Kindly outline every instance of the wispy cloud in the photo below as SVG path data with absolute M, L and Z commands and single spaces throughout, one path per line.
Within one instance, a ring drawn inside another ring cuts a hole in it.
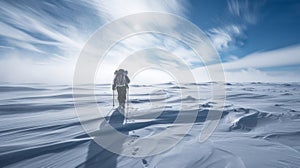
M 246 37 L 244 32 L 243 27 L 233 24 L 228 26 L 217 28 L 213 28 L 209 30 L 208 30 L 207 34 L 208 34 L 217 50 L 221 51 L 225 51 L 226 50 L 230 47 L 235 46 L 240 46 L 244 44 L 243 39 L 247 38 Z
M 0 46 L 0 50 L 1 48 L 4 49 L 13 49 L 13 47 L 5 46 Z
M 91 33 L 100 25 L 100 21 L 96 19 L 97 15 L 92 12 L 92 7 L 82 5 L 81 2 L 68 2 L 44 1 L 37 2 L 29 1 L 0 1 L 0 16 L 1 20 L 0 25 L 0 45 L 6 46 L 9 48 L 4 48 L 0 51 L 2 55 L 9 55 L 22 58 L 27 58 L 31 59 L 36 58 L 36 64 L 40 61 L 49 60 L 64 61 L 76 57 Z M 87 10 L 83 13 L 78 13 L 78 9 Z M 90 24 L 90 20 L 94 20 L 94 24 Z M 85 19 L 90 17 L 94 19 Z
M 254 24 L 258 21 L 259 17 L 259 11 L 261 6 L 263 2 L 262 1 L 259 3 L 255 3 L 251 2 L 251 3 L 247 0 L 228 0 L 227 2 L 229 11 L 233 16 L 238 17 L 243 20 L 247 23 Z
M 142 12 L 165 12 L 174 14 L 184 16 L 188 13 L 187 7 L 188 3 L 178 0 L 150 0 L 152 1 L 146 0 L 133 0 L 129 1 L 119 0 L 112 0 L 108 1 L 102 0 L 93 0 L 89 2 L 86 3 L 89 3 L 97 9 L 99 13 L 99 17 L 103 18 L 102 19 L 110 21 L 122 17 Z
M 263 3 L 251 2 L 251 3 L 247 0 L 228 0 L 227 2 L 228 10 L 231 16 L 232 16 L 236 19 L 230 20 L 226 21 L 228 22 L 222 23 L 219 27 L 211 28 L 211 29 L 207 31 L 208 36 L 210 37 L 217 50 L 221 51 L 225 51 L 239 47 L 244 45 L 244 44 L 247 39 L 246 33 L 248 25 L 251 24 L 256 24 L 259 20 L 260 9 Z

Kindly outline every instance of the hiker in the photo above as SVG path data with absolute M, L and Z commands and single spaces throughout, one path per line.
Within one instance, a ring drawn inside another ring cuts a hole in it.
M 130 81 L 127 75 L 128 73 L 127 71 L 123 69 L 118 69 L 120 70 L 116 70 L 114 74 L 115 74 L 115 77 L 113 82 L 112 89 L 115 90 L 117 89 L 118 95 L 118 99 L 119 105 L 122 109 L 123 108 L 125 107 L 126 95 L 127 90 L 125 89 L 129 88 L 128 85 L 130 82 Z

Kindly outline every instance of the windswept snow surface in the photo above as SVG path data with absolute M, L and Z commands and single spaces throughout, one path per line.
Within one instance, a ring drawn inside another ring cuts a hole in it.
M 209 139 L 201 144 L 198 139 L 209 109 L 214 106 L 210 93 L 211 83 L 177 85 L 170 83 L 157 85 L 134 85 L 130 87 L 129 103 L 126 124 L 124 125 L 124 117 L 120 111 L 112 108 L 112 94 L 109 85 L 97 85 L 85 89 L 95 89 L 95 95 L 81 95 L 82 97 L 89 96 L 96 96 L 98 106 L 106 109 L 106 114 L 110 125 L 120 132 L 137 139 L 153 135 L 173 127 L 181 127 L 188 123 L 173 123 L 177 116 L 180 102 L 184 102 L 185 109 L 197 110 L 198 115 L 191 130 L 186 135 L 170 134 L 171 139 L 180 136 L 184 137 L 177 145 L 161 154 L 137 158 L 119 155 L 109 151 L 94 142 L 94 137 L 87 134 L 83 129 L 76 114 L 71 86 L 61 85 L 22 84 L 0 84 L 0 167 L 26 167 L 30 168 L 37 167 L 102 167 L 139 168 L 143 167 L 156 168 L 211 167 L 215 168 L 232 167 L 240 168 L 245 167 L 300 167 L 300 83 L 287 84 L 265 83 L 227 83 L 225 107 L 219 125 Z M 157 141 L 157 146 L 168 144 L 168 139 Z M 195 88 L 199 89 L 199 98 L 194 96 Z M 188 96 L 180 98 L 180 91 L 184 91 Z M 118 147 L 126 149 L 126 144 L 122 144 Z M 137 147 L 136 153 L 144 149 Z M 188 110 L 183 112 L 190 115 Z

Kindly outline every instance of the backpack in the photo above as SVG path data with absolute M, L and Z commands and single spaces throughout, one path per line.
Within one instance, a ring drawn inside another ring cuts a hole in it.
M 115 71 L 115 77 L 114 82 L 115 86 L 119 87 L 122 86 L 127 86 L 127 84 L 128 84 L 126 79 L 127 71 L 125 71 L 122 69 Z

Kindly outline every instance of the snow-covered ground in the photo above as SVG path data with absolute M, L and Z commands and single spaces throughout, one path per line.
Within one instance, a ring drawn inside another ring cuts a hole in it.
M 63 85 L 19 84 L 20 85 L 4 84 L 0 85 L 0 167 L 116 167 L 137 168 L 144 167 L 155 168 L 176 167 L 180 168 L 185 167 L 238 167 L 300 167 L 300 83 L 287 84 L 265 83 L 226 83 L 226 98 L 225 105 L 221 120 L 212 135 L 203 143 L 199 143 L 199 136 L 209 110 L 214 106 L 210 93 L 211 83 L 193 84 L 186 84 L 179 87 L 171 83 L 158 85 L 134 85 L 130 87 L 129 102 L 128 106 L 125 110 L 127 119 L 125 124 L 122 110 L 112 109 L 112 94 L 109 85 L 96 85 L 95 90 L 96 102 L 105 114 L 109 124 L 121 133 L 133 138 L 132 145 L 145 137 L 150 137 L 174 127 L 184 127 L 193 124 L 192 129 L 184 135 L 173 132 L 166 137 L 150 143 L 158 147 L 168 145 L 170 139 L 175 139 L 179 137 L 183 137 L 181 141 L 173 147 L 157 155 L 138 157 L 139 152 L 143 151 L 146 146 L 137 146 L 132 153 L 132 157 L 116 154 L 98 145 L 93 139 L 101 138 L 101 125 L 99 130 L 89 135 L 84 131 L 75 110 L 72 87 Z M 188 115 L 193 111 L 198 113 L 194 123 L 179 122 L 174 123 L 182 105 L 184 108 L 183 115 Z M 128 142 L 114 143 L 115 139 L 111 139 L 116 149 L 127 150 Z M 180 90 L 186 93 L 181 98 Z M 98 122 L 97 119 L 85 122 Z M 84 97 L 95 95 L 80 95 Z M 88 101 L 85 106 L 90 106 Z M 195 96 L 198 91 L 199 97 Z

